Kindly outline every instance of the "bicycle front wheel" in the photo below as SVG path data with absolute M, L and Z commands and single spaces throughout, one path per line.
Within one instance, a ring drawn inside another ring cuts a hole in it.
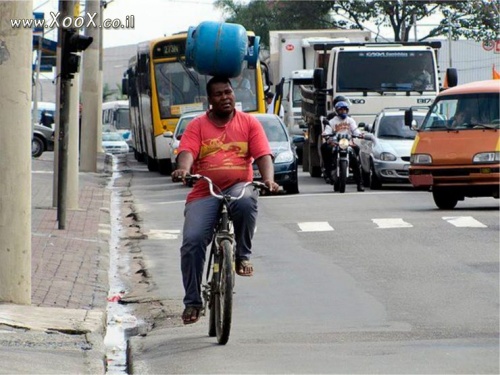
M 217 340 L 219 344 L 224 345 L 228 342 L 231 327 L 232 313 L 234 278 L 234 260 L 232 242 L 225 240 L 221 242 L 220 254 L 218 258 L 219 268 L 219 279 L 218 291 L 215 295 L 214 306 Z

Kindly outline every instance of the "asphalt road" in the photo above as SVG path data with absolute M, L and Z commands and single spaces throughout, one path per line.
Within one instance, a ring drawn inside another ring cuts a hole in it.
M 415 191 L 407 185 L 357 193 L 354 185 L 349 185 L 345 194 L 331 193 L 331 187 L 302 173 L 299 182 L 301 195 L 262 197 L 259 201 L 259 220 L 254 242 L 255 277 L 236 279 L 233 325 L 228 345 L 220 346 L 207 335 L 207 317 L 194 325 L 183 327 L 180 321 L 183 294 L 179 263 L 180 232 L 182 228 L 184 199 L 189 189 L 173 182 L 167 177 L 148 172 L 144 164 L 137 163 L 130 154 L 121 172 L 131 180 L 128 187 L 146 239 L 140 240 L 141 255 L 155 286 L 152 291 L 161 301 L 168 316 L 145 336 L 130 339 L 132 369 L 134 373 L 395 373 L 443 374 L 456 373 L 499 373 L 499 200 L 483 198 L 470 199 L 459 203 L 455 210 L 444 211 L 436 209 L 430 193 Z

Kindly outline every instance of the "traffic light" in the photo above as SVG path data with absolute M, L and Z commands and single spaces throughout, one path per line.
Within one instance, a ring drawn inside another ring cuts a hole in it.
M 91 36 L 80 35 L 76 29 L 63 29 L 62 40 L 62 50 L 61 73 L 61 77 L 64 79 L 71 79 L 75 76 L 73 75 L 79 71 L 80 55 L 77 53 L 86 50 L 93 40 Z

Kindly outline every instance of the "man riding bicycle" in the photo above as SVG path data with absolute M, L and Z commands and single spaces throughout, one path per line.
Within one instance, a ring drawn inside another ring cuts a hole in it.
M 252 162 L 255 160 L 265 184 L 271 192 L 278 191 L 279 186 L 274 181 L 274 172 L 272 155 L 267 138 L 259 121 L 251 115 L 235 110 L 235 96 L 229 79 L 225 77 L 214 77 L 207 82 L 206 91 L 211 108 L 204 114 L 191 121 L 183 134 L 177 158 L 178 169 L 172 172 L 172 179 L 177 180 L 185 178 L 190 172 L 207 176 L 224 191 L 238 196 L 244 184 L 253 180 Z M 188 195 L 184 212 L 185 217 L 181 250 L 181 268 L 185 292 L 184 303 L 185 307 L 182 317 L 184 324 L 190 324 L 198 321 L 202 307 L 201 286 L 206 249 L 211 240 L 216 222 L 220 201 L 210 195 L 208 184 L 203 180 L 199 180 Z M 236 244 L 236 274 L 243 276 L 253 276 L 253 266 L 250 261 L 252 241 L 257 217 L 257 192 L 249 187 L 241 199 L 230 203 L 230 213 L 233 219 Z

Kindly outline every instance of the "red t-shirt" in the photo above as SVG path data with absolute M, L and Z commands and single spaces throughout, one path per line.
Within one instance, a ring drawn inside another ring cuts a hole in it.
M 239 182 L 249 182 L 253 180 L 253 171 L 252 166 L 253 160 L 266 155 L 272 155 L 268 141 L 262 126 L 254 116 L 235 110 L 232 120 L 222 127 L 216 126 L 208 117 L 208 112 L 192 120 L 188 125 L 182 136 L 179 148 L 179 154 L 184 151 L 190 152 L 194 159 L 192 173 L 206 175 L 221 189 L 225 189 Z M 195 184 L 192 190 L 187 197 L 187 202 L 210 195 L 207 182 L 202 180 Z

